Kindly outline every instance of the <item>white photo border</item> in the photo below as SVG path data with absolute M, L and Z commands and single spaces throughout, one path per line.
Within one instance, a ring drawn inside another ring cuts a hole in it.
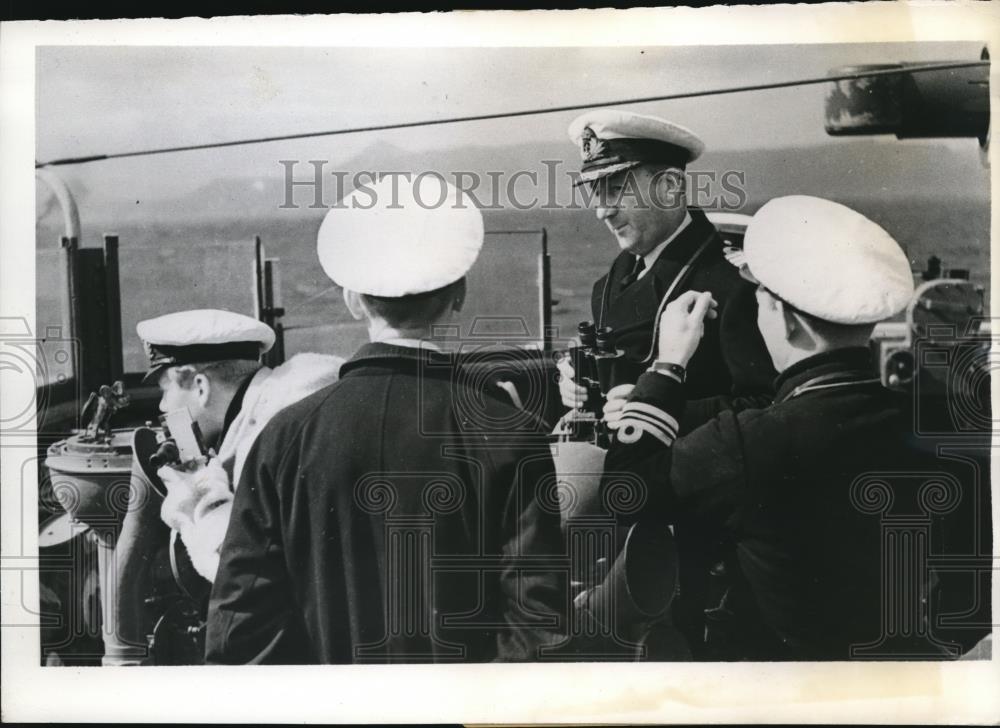
M 1000 716 L 1000 671 L 997 661 L 947 663 L 557 664 L 436 666 L 204 667 L 147 669 L 40 667 L 38 627 L 3 627 L 2 717 L 9 721 L 346 722 L 585 723 L 759 722 L 840 723 L 869 722 L 992 723 Z M 615 10 L 463 12 L 366 16 L 240 17 L 209 19 L 25 22 L 0 24 L 0 260 L 0 315 L 24 317 L 34 329 L 34 144 L 35 48 L 44 45 L 423 46 L 474 46 L 688 45 L 946 41 L 980 41 L 992 50 L 1000 48 L 1000 9 L 991 3 L 890 3 Z M 34 447 L 5 445 L 0 460 L 3 624 L 9 624 L 22 599 L 37 598 L 32 564 L 37 561 L 34 469 L 23 465 L 34 456 Z M 10 372 L 0 372 L 0 407 L 11 407 L 19 381 Z M 992 165 L 991 185 L 998 189 L 997 166 Z M 1000 611 L 994 578 L 993 613 Z M 993 205 L 991 230 L 997 230 L 997 209 Z M 1000 86 L 993 71 L 993 103 Z M 999 509 L 993 498 L 994 532 Z M 999 263 L 991 256 L 993 279 Z

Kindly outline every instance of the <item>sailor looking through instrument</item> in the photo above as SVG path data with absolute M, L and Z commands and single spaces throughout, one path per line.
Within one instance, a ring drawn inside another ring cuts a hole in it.
M 153 553 L 168 537 L 168 526 L 178 537 L 190 565 L 188 585 L 199 588 L 205 598 L 217 568 L 221 543 L 228 527 L 233 494 L 250 447 L 267 422 L 278 411 L 337 379 L 342 358 L 309 353 L 298 354 L 274 369 L 262 365 L 260 358 L 275 342 L 273 329 L 253 318 L 221 309 L 180 311 L 140 322 L 136 328 L 150 359 L 146 380 L 157 381 L 162 393 L 159 409 L 168 415 L 181 412 L 197 430 L 204 453 L 190 458 L 164 458 L 151 431 L 141 427 L 134 436 L 135 456 L 145 476 L 133 480 L 148 490 L 155 486 L 166 495 L 162 500 L 147 493 L 133 496 L 142 506 L 128 510 L 116 548 L 117 570 L 118 636 L 128 645 L 145 645 L 149 617 L 145 603 Z M 123 648 L 122 654 L 106 656 L 105 663 L 128 664 L 145 659 L 141 652 Z M 183 433 L 170 431 L 178 442 Z

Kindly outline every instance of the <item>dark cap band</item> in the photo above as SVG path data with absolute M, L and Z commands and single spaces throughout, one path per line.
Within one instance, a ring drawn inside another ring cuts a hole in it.
M 260 361 L 262 346 L 261 341 L 246 341 L 242 342 L 229 342 L 220 344 L 174 345 L 146 344 L 150 362 L 149 371 L 143 379 L 148 380 L 156 373 L 170 367 L 213 361 L 236 360 Z

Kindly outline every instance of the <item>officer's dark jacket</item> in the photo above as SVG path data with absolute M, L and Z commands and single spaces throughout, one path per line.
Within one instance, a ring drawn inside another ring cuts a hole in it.
M 250 453 L 238 488 L 210 603 L 207 633 L 207 661 L 217 663 L 309 663 L 471 661 L 538 659 L 538 646 L 557 640 L 566 608 L 566 580 L 550 562 L 564 552 L 557 508 L 542 509 L 536 489 L 554 486 L 552 459 L 539 423 L 511 405 L 500 388 L 468 379 L 449 354 L 370 343 L 342 367 L 340 381 L 284 410 L 266 427 Z
M 867 349 L 842 349 L 811 357 L 784 371 L 777 380 L 775 403 L 767 408 L 725 413 L 668 445 L 684 405 L 685 387 L 663 374 L 647 373 L 640 379 L 629 403 L 640 403 L 629 443 L 614 442 L 607 458 L 606 470 L 639 473 L 650 493 L 641 517 L 664 522 L 721 527 L 735 545 L 736 558 L 729 570 L 734 584 L 725 598 L 709 616 L 710 644 L 695 653 L 715 659 L 851 659 L 851 646 L 880 640 L 883 599 L 888 597 L 879 581 L 883 557 L 882 524 L 877 504 L 884 495 L 880 481 L 893 481 L 894 474 L 936 472 L 940 468 L 911 447 L 913 425 L 906 397 L 881 387 Z M 906 513 L 919 489 L 907 481 L 896 495 L 895 507 Z M 799 386 L 823 376 L 826 387 L 797 392 Z
M 724 408 L 767 404 L 776 372 L 756 325 L 757 306 L 754 287 L 739 276 L 738 270 L 724 258 L 722 238 L 701 210 L 690 209 L 692 221 L 662 252 L 644 276 L 622 288 L 622 280 L 633 268 L 635 255 L 624 251 L 616 258 L 609 272 L 593 286 L 592 311 L 597 326 L 611 326 L 616 332 L 616 345 L 625 351 L 626 362 L 615 368 L 616 383 L 634 383 L 649 364 L 654 350 L 654 330 L 663 299 L 675 279 L 698 252 L 689 272 L 671 292 L 670 301 L 688 290 L 709 291 L 718 303 L 719 318 L 706 321 L 705 334 L 688 367 L 688 397 L 692 401 L 685 418 L 697 425 Z

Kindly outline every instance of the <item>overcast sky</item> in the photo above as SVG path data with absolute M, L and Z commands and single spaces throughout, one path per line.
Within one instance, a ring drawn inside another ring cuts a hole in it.
M 37 50 L 37 160 L 235 139 L 628 98 L 822 75 L 834 67 L 862 63 L 977 59 L 980 49 L 975 43 L 877 45 L 486 49 L 82 47 L 42 47 Z M 346 160 L 377 140 L 419 150 L 471 144 L 501 145 L 531 141 L 551 141 L 555 155 L 574 156 L 564 131 L 574 112 L 308 140 L 91 165 L 77 169 L 87 176 L 104 173 L 127 179 L 130 174 L 155 174 L 170 193 L 217 176 L 240 176 L 279 171 L 275 158 Z M 634 105 L 636 111 L 664 115 L 696 130 L 712 150 L 807 145 L 831 141 L 823 132 L 823 84 L 790 89 Z

